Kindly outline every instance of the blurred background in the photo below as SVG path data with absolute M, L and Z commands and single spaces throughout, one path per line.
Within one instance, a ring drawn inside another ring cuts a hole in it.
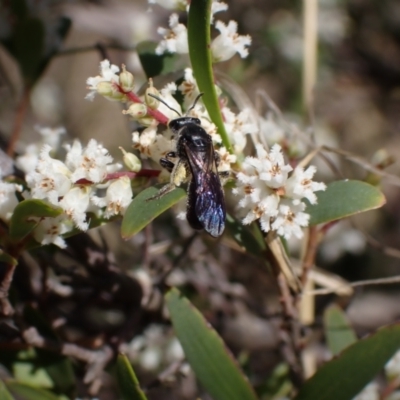
M 121 240 L 117 222 L 90 233 L 90 237 L 71 238 L 71 250 L 51 257 L 38 252 L 39 261 L 25 260 L 16 281 L 17 290 L 22 291 L 26 282 L 22 272 L 28 270 L 33 282 L 20 303 L 37 301 L 40 282 L 43 277 L 43 262 L 51 266 L 50 280 L 62 285 L 62 277 L 68 276 L 68 284 L 76 290 L 75 297 L 66 300 L 55 289 L 53 307 L 46 306 L 44 312 L 53 322 L 61 316 L 68 321 L 62 334 L 65 340 L 94 348 L 100 344 L 112 343 L 129 354 L 151 399 L 193 399 L 197 395 L 208 398 L 197 389 L 193 375 L 176 376 L 182 365 L 173 370 L 174 382 L 168 386 L 158 375 L 182 357 L 162 309 L 159 282 L 182 286 L 240 359 L 254 381 L 268 393 L 277 393 L 269 378 L 282 360 L 279 345 L 280 308 L 274 280 L 259 261 L 237 250 L 223 239 L 216 244 L 202 235 L 193 235 L 184 221 L 177 221 L 172 213 L 167 213 L 127 243 Z M 160 41 L 157 26 L 168 27 L 169 10 L 143 0 L 87 1 L 56 1 L 32 0 L 27 2 L 28 12 L 45 22 L 48 46 L 60 49 L 45 66 L 39 78 L 33 81 L 23 79 L 18 65 L 9 50 L 13 16 L 12 0 L 0 0 L 0 117 L 0 136 L 5 150 L 17 122 L 21 122 L 19 139 L 14 150 L 21 154 L 29 144 L 40 140 L 35 126 L 66 127 L 68 140 L 79 137 L 85 144 L 91 137 L 101 141 L 116 159 L 121 159 L 118 147 L 131 148 L 131 133 L 137 128 L 122 112 L 121 104 L 109 102 L 98 96 L 91 102 L 85 100 L 87 77 L 97 75 L 99 62 L 107 57 L 115 65 L 125 64 L 135 75 L 138 89 L 146 82 L 135 48 L 143 40 Z M 400 134 L 400 3 L 396 0 L 319 0 L 318 5 L 318 65 L 312 124 L 318 144 L 326 144 L 352 153 L 370 162 L 378 150 L 385 149 L 395 162 L 386 171 L 394 175 L 399 175 Z M 240 34 L 249 34 L 252 38 L 249 57 L 244 60 L 237 57 L 214 67 L 235 81 L 262 115 L 266 115 L 269 106 L 260 93 L 267 94 L 287 119 L 306 132 L 310 125 L 302 103 L 303 33 L 302 2 L 283 0 L 231 0 L 227 12 L 217 14 L 216 18 L 227 22 L 232 19 L 238 22 Z M 383 208 L 337 224 L 330 231 L 319 249 L 317 266 L 350 281 L 355 281 L 400 275 L 400 195 L 398 187 L 383 180 L 381 184 L 388 202 Z M 334 301 L 343 306 L 358 334 L 363 335 L 400 318 L 400 285 L 357 286 L 352 296 L 323 295 L 316 298 L 317 316 L 312 326 L 312 341 L 319 362 L 326 358 L 321 331 L 321 313 Z M 330 181 L 341 177 L 363 179 L 368 175 L 363 168 L 332 154 L 332 158 L 343 176 L 338 175 L 325 166 L 319 180 Z M 133 280 L 120 297 L 105 293 L 111 264 Z M 89 247 L 102 254 L 109 265 L 103 279 L 80 250 Z M 116 398 L 112 380 L 106 377 L 97 396 L 103 400 Z M 62 43 L 57 43 L 61 16 L 70 19 L 71 25 Z M 97 391 L 82 384 L 78 394 L 82 397 Z M 30 85 L 31 89 L 24 101 L 26 90 Z M 22 108 L 23 118 L 17 117 Z

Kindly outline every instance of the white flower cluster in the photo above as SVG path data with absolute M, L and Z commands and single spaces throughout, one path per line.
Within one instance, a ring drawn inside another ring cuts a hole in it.
M 232 20 L 226 25 L 221 21 L 215 21 L 215 28 L 221 33 L 211 42 L 211 50 L 213 58 L 213 62 L 220 62 L 225 61 L 231 58 L 237 53 L 243 58 L 247 57 L 248 53 L 248 47 L 251 43 L 251 37 L 248 35 L 238 35 L 237 30 L 237 23 Z M 169 28 L 158 28 L 158 33 L 165 38 L 159 44 L 156 49 L 156 54 L 162 54 L 166 52 L 173 53 L 188 54 L 188 37 L 186 25 L 180 24 L 178 14 L 175 13 L 170 16 L 169 23 Z M 168 9 L 175 9 L 180 10 L 189 8 L 189 0 L 149 0 L 149 4 L 156 3 Z M 214 0 L 212 4 L 211 13 L 211 19 L 210 23 L 214 24 L 213 17 L 215 13 L 228 10 L 228 5 L 218 0 Z
M 221 172 L 231 170 L 231 164 L 235 163 L 238 155 L 242 152 L 247 142 L 247 134 L 251 134 L 258 131 L 257 125 L 251 122 L 250 111 L 245 109 L 238 114 L 233 113 L 227 106 L 221 107 L 225 122 L 225 127 L 234 150 L 234 154 L 230 154 L 225 147 L 221 146 L 222 142 L 220 136 L 217 132 L 216 126 L 212 123 L 207 111 L 199 100 L 194 108 L 192 108 L 193 103 L 199 93 L 199 90 L 191 68 L 186 68 L 184 76 L 184 81 L 177 87 L 175 83 L 168 83 L 160 92 L 159 97 L 180 114 L 182 114 L 182 110 L 180 105 L 173 96 L 177 90 L 181 92 L 184 98 L 183 104 L 187 109 L 191 109 L 189 115 L 200 119 L 202 126 L 212 138 L 220 157 L 220 163 L 218 169 Z M 175 139 L 170 131 L 159 132 L 157 121 L 155 121 L 140 133 L 137 131 L 132 134 L 133 147 L 139 151 L 143 158 L 150 158 L 158 163 L 160 159 L 175 148 Z M 172 119 L 177 117 L 177 114 L 170 110 L 165 105 L 161 103 L 158 108 L 162 113 Z
M 93 139 L 84 148 L 77 139 L 72 145 L 65 146 L 66 152 L 65 162 L 51 157 L 52 147 L 46 142 L 59 143 L 55 140 L 64 130 L 49 131 L 47 128 L 41 131 L 45 142 L 41 148 L 37 145 L 28 146 L 26 153 L 17 158 L 16 163 L 26 174 L 25 178 L 28 190 L 22 193 L 25 198 L 44 200 L 55 206 L 62 208 L 63 213 L 55 218 L 44 218 L 40 220 L 33 234 L 34 238 L 41 244 L 55 244 L 61 247 L 66 247 L 62 235 L 76 228 L 87 231 L 89 224 L 86 213 L 90 212 L 101 218 L 109 218 L 115 215 L 124 213 L 132 198 L 132 192 L 130 180 L 127 176 L 122 176 L 115 179 L 108 179 L 109 175 L 120 169 L 121 165 L 112 163 L 113 159 L 105 148 Z M 5 220 L 9 219 L 11 214 L 18 202 L 14 192 L 23 190 L 18 185 L 0 182 L 0 217 Z M 103 197 L 98 196 L 98 190 L 106 191 Z
M 280 235 L 288 239 L 293 235 L 299 238 L 303 236 L 302 227 L 308 226 L 309 216 L 305 211 L 306 205 L 301 200 L 305 198 L 312 204 L 316 203 L 317 199 L 314 191 L 325 190 L 325 184 L 312 181 L 312 178 L 316 171 L 316 167 L 310 166 L 305 170 L 301 167 L 297 167 L 293 170 L 291 166 L 285 163 L 280 145 L 274 145 L 269 153 L 260 145 L 256 145 L 257 157 L 246 157 L 242 165 L 242 169 L 237 175 L 237 187 L 233 189 L 233 193 L 241 197 L 238 203 L 239 208 L 243 208 L 243 224 L 249 224 L 256 220 L 260 221 L 261 228 L 264 232 L 275 231 Z

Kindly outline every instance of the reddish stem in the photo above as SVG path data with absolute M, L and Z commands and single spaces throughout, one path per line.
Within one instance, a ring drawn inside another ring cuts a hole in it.
M 147 108 L 147 113 L 155 119 L 161 124 L 166 125 L 168 125 L 169 119 L 169 118 L 159 111 L 158 110 L 154 110 L 148 107 Z M 143 104 L 143 101 L 133 92 L 132 91 L 128 92 L 124 92 L 121 87 L 118 84 L 117 86 L 120 92 L 125 94 L 129 99 L 131 101 L 135 103 L 138 103 Z
M 29 102 L 30 88 L 26 87 L 19 102 L 15 117 L 14 124 L 7 149 L 7 154 L 11 157 L 14 155 L 15 147 L 20 135 L 21 130 L 23 122 Z

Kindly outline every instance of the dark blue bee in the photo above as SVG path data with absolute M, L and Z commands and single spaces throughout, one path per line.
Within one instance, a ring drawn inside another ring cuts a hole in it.
M 191 117 L 180 117 L 169 122 L 169 127 L 177 137 L 176 151 L 168 153 L 165 158 L 160 159 L 160 165 L 172 173 L 170 183 L 163 187 L 155 197 L 158 198 L 169 192 L 184 181 L 188 181 L 187 219 L 191 227 L 198 230 L 204 230 L 214 237 L 218 237 L 223 233 L 225 226 L 226 212 L 224 195 L 218 171 L 219 157 L 214 149 L 211 136 L 202 128 L 200 119 Z M 176 159 L 175 164 L 171 159 Z

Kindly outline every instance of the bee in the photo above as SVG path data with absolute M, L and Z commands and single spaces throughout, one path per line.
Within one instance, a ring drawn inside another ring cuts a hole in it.
M 220 176 L 225 176 L 225 173 L 218 173 L 219 155 L 215 152 L 211 137 L 201 125 L 200 119 L 193 117 L 181 116 L 170 121 L 168 126 L 177 137 L 176 150 L 168 153 L 165 157 L 160 159 L 160 165 L 171 173 L 171 182 L 161 188 L 157 194 L 149 199 L 160 198 L 185 182 L 188 182 L 187 192 L 188 196 L 186 216 L 190 226 L 198 231 L 203 229 L 213 237 L 219 237 L 223 232 L 225 227 L 226 211 L 224 196 Z M 180 115 L 177 111 L 171 108 L 160 98 L 150 95 L 155 98 Z M 199 94 L 190 110 L 194 108 L 195 104 L 202 94 Z

